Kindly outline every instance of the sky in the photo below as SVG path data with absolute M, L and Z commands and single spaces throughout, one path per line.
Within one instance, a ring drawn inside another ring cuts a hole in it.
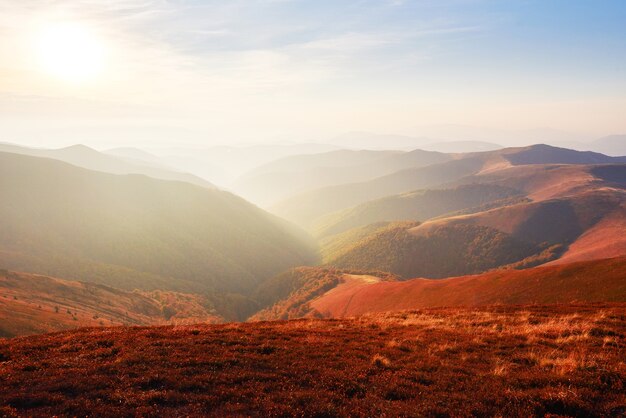
M 583 139 L 626 132 L 626 2 L 619 0 L 508 0 L 224 0 L 220 1 L 150 0 L 0 0 L 0 140 L 38 146 L 60 146 L 80 142 L 100 147 L 128 145 L 199 145 L 250 143 L 268 141 L 320 141 L 345 132 L 358 131 L 419 136 L 433 127 L 450 125 L 513 130 L 555 129 Z

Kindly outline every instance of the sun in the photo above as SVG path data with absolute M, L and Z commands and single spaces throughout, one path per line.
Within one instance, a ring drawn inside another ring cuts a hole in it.
M 104 63 L 104 48 L 102 43 L 94 33 L 87 27 L 77 23 L 64 22 L 45 25 L 37 35 L 37 53 L 42 70 L 48 74 L 71 83 L 81 83 L 95 79 L 102 71 Z

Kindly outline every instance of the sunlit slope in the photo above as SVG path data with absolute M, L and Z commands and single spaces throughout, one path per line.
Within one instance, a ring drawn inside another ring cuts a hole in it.
M 271 211 L 306 227 L 311 227 L 322 216 L 369 201 L 387 196 L 423 189 L 440 188 L 445 185 L 449 185 L 488 181 L 488 177 L 476 180 L 476 176 L 498 175 L 501 170 L 508 170 L 512 167 L 521 166 L 520 173 L 525 172 L 530 165 L 530 171 L 537 171 L 531 166 L 569 164 L 581 165 L 598 164 L 620 164 L 626 162 L 626 157 L 611 157 L 595 153 L 576 151 L 544 145 L 535 145 L 522 148 L 510 148 L 494 151 L 456 155 L 454 160 L 424 167 L 403 170 L 368 181 L 323 188 L 304 193 L 285 200 L 273 206 Z M 506 171 L 505 178 L 515 174 L 519 176 L 515 171 Z M 519 185 L 499 184 L 521 190 Z
M 0 152 L 0 267 L 106 284 L 127 289 L 171 289 L 187 291 L 221 291 L 248 292 L 259 282 L 291 267 L 315 262 L 315 255 L 305 236 L 282 221 L 230 193 L 179 182 L 158 180 L 136 175 L 119 176 L 90 171 L 52 160 Z
M 395 172 L 402 169 L 420 167 L 442 162 L 452 159 L 450 155 L 434 152 L 418 150 L 409 152 L 393 151 L 347 150 L 339 150 L 320 154 L 292 156 L 280 159 L 257 168 L 246 174 L 236 181 L 232 188 L 240 195 L 256 203 L 263 205 L 272 204 L 295 195 L 318 188 L 368 180 Z
M 324 295 L 329 291 L 348 281 L 352 283 L 372 283 L 382 281 L 394 281 L 398 279 L 395 275 L 383 272 L 375 272 L 340 270 L 332 268 L 308 267 L 298 267 L 283 273 L 265 282 L 260 286 L 255 295 L 263 309 L 253 315 L 248 319 L 253 321 L 264 320 L 283 320 L 303 317 L 311 312 L 310 302 Z
M 581 302 L 626 302 L 626 257 L 563 264 L 558 266 L 544 266 L 523 270 L 505 269 L 474 275 L 435 280 L 419 278 L 397 282 L 393 277 L 361 273 L 352 274 L 336 270 L 321 269 L 298 272 L 303 283 L 301 288 L 253 317 L 252 320 L 269 320 L 306 317 L 340 318 L 368 314 L 438 307 L 478 306 L 498 304 L 509 305 Z M 306 292 L 301 289 L 318 288 L 319 292 Z M 329 284 L 321 291 L 319 283 Z
M 622 388 L 625 377 L 623 348 L 626 341 L 625 304 L 595 304 L 537 305 L 434 309 L 369 315 L 357 318 L 326 320 L 313 319 L 254 323 L 152 327 L 90 328 L 24 338 L 0 340 L 0 370 L 3 386 L 12 390 L 0 390 L 0 415 L 13 416 L 213 416 L 217 417 L 244 416 L 355 416 L 504 416 L 508 417 L 561 416 L 623 416 L 626 395 Z
M 375 312 L 384 312 L 444 306 L 475 306 L 497 304 L 565 303 L 574 302 L 626 302 L 626 258 L 618 258 L 565 264 L 561 266 L 540 267 L 524 270 L 498 270 L 475 276 L 469 276 L 439 280 L 417 279 L 400 282 L 363 283 L 357 287 L 349 282 L 343 283 L 310 303 L 310 309 L 318 315 L 329 317 L 352 316 Z
M 184 172 L 180 172 L 163 166 L 154 161 L 130 159 L 117 155 L 112 155 L 100 152 L 83 145 L 78 145 L 57 149 L 41 149 L 24 147 L 8 144 L 0 144 L 0 152 L 7 152 L 38 157 L 49 158 L 65 162 L 82 168 L 114 174 L 141 174 L 158 179 L 183 181 L 209 188 L 214 187 L 211 183 L 199 177 Z
M 9 337 L 50 332 L 88 326 L 141 325 L 154 325 L 172 323 L 220 322 L 221 319 L 203 296 L 164 291 L 141 292 L 120 290 L 106 286 L 83 282 L 70 281 L 38 275 L 5 271 L 0 271 L 0 337 Z
M 603 235 L 607 240 L 605 244 L 621 239 L 622 230 L 612 227 L 611 219 L 624 219 L 626 195 L 622 190 L 599 190 L 557 199 L 517 204 L 473 214 L 444 218 L 425 222 L 419 225 L 401 224 L 389 224 L 362 234 L 363 229 L 357 229 L 323 239 L 322 253 L 327 264 L 340 268 L 346 268 L 388 271 L 406 277 L 422 277 L 437 278 L 478 273 L 494 268 L 509 265 L 519 268 L 530 267 L 558 259 L 572 245 L 584 252 L 584 242 L 575 243 L 595 231 L 603 231 Z M 586 258 L 603 258 L 626 254 L 613 245 L 613 251 L 602 251 L 603 246 L 598 248 Z

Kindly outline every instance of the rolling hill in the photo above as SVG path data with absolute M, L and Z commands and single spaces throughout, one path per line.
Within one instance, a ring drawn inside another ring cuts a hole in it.
M 300 155 L 283 158 L 259 167 L 255 169 L 238 179 L 233 186 L 233 190 L 245 198 L 264 206 L 269 205 L 306 191 L 324 187 L 369 180 L 381 176 L 403 169 L 421 167 L 450 160 L 452 156 L 435 152 L 416 150 L 408 152 L 394 151 L 348 150 L 338 150 L 333 152 L 309 155 Z
M 167 165 L 196 175 L 209 180 L 213 183 L 225 188 L 230 188 L 234 180 L 257 167 L 283 157 L 295 155 L 322 153 L 339 149 L 339 147 L 321 143 L 287 143 L 283 144 L 259 144 L 235 146 L 222 145 L 212 146 L 205 148 L 197 148 L 177 147 L 148 149 Z
M 604 258 L 617 255 L 625 255 L 620 231 L 611 220 L 622 220 L 626 211 L 626 193 L 622 190 L 598 190 L 561 198 L 535 202 L 525 202 L 472 214 L 447 217 L 428 221 L 421 224 L 388 224 L 361 234 L 358 229 L 354 232 L 349 231 L 323 240 L 322 253 L 327 264 L 340 268 L 388 271 L 407 278 L 414 277 L 438 278 L 478 273 L 494 268 L 511 265 L 517 268 L 530 267 L 555 260 L 570 250 L 569 246 L 578 243 L 571 251 L 587 251 L 586 258 Z M 596 246 L 594 250 L 584 244 L 586 239 L 590 241 L 589 234 L 604 236 L 605 247 Z M 612 251 L 602 251 L 608 247 Z
M 87 170 L 54 160 L 0 152 L 0 267 L 103 284 L 125 289 L 158 289 L 205 293 L 214 291 L 241 293 L 252 291 L 257 284 L 291 267 L 316 262 L 315 249 L 304 233 L 228 192 L 200 187 L 188 183 L 158 180 L 139 175 L 114 175 Z
M 317 237 L 324 237 L 346 231 L 346 230 L 378 222 L 406 220 L 422 221 L 435 217 L 462 210 L 484 211 L 490 208 L 516 203 L 524 199 L 524 193 L 514 189 L 492 184 L 468 184 L 449 189 L 430 189 L 416 191 L 374 200 L 321 218 L 315 225 L 313 231 Z
M 4 152 L 53 159 L 91 170 L 114 174 L 140 174 L 157 179 L 182 181 L 208 188 L 215 188 L 210 182 L 194 175 L 173 170 L 159 164 L 145 160 L 131 159 L 118 155 L 112 155 L 100 152 L 81 144 L 58 149 L 48 149 L 30 148 L 8 144 L 0 144 L 0 152 Z
M 137 291 L 130 292 L 92 283 L 70 281 L 38 275 L 5 271 L 0 271 L 0 337 L 10 337 L 59 331 L 81 327 L 135 325 L 155 325 L 195 323 L 199 322 L 214 323 L 223 321 L 210 306 L 210 302 L 201 296 L 164 291 L 141 292 Z
M 438 307 L 465 306 L 542 304 L 585 302 L 626 302 L 626 257 L 577 262 L 554 266 L 542 266 L 524 270 L 506 269 L 496 270 L 481 274 L 443 279 L 415 279 L 400 281 L 388 276 L 378 277 L 373 273 L 348 273 L 335 270 L 319 269 L 315 271 L 299 272 L 306 288 L 319 287 L 319 283 L 333 282 L 335 286 L 326 286 L 323 292 L 306 294 L 300 291 L 295 291 L 272 306 L 253 316 L 251 320 L 270 320 L 307 317 L 340 318 L 375 313 L 391 312 Z
M 596 153 L 576 151 L 544 145 L 535 145 L 530 147 L 516 148 L 508 148 L 494 151 L 456 155 L 454 160 L 418 168 L 401 170 L 389 175 L 380 177 L 369 181 L 316 189 L 285 200 L 273 206 L 271 211 L 306 228 L 311 228 L 318 219 L 327 214 L 358 205 L 365 202 L 384 197 L 421 189 L 440 188 L 445 185 L 476 182 L 475 178 L 479 176 L 496 175 L 500 172 L 517 168 L 521 171 L 541 169 L 545 170 L 545 165 L 582 164 L 621 164 L 626 162 L 626 157 L 611 157 Z M 504 176 L 509 177 L 511 172 L 506 172 Z M 519 189 L 502 183 L 501 185 Z
M 428 234 L 417 234 L 412 231 L 419 228 L 417 223 L 392 223 L 374 231 L 358 241 L 350 243 L 333 254 L 327 248 L 323 249 L 327 266 L 345 269 L 387 271 L 405 278 L 418 277 L 440 278 L 477 273 L 513 263 L 536 264 L 549 261 L 557 257 L 561 251 L 559 247 L 529 243 L 494 228 L 470 224 L 453 224 L 430 230 Z M 333 245 L 332 240 L 326 245 Z M 351 234 L 349 230 L 346 235 Z

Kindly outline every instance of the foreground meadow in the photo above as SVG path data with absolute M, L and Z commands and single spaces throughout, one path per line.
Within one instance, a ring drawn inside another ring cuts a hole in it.
M 367 316 L 350 319 L 149 327 L 94 328 L 0 341 L 0 416 L 49 416 L 53 415 L 90 416 L 187 416 L 191 415 L 348 416 L 526 416 L 551 414 L 561 416 L 619 416 L 626 413 L 626 304 L 572 304 L 564 305 L 434 309 Z

